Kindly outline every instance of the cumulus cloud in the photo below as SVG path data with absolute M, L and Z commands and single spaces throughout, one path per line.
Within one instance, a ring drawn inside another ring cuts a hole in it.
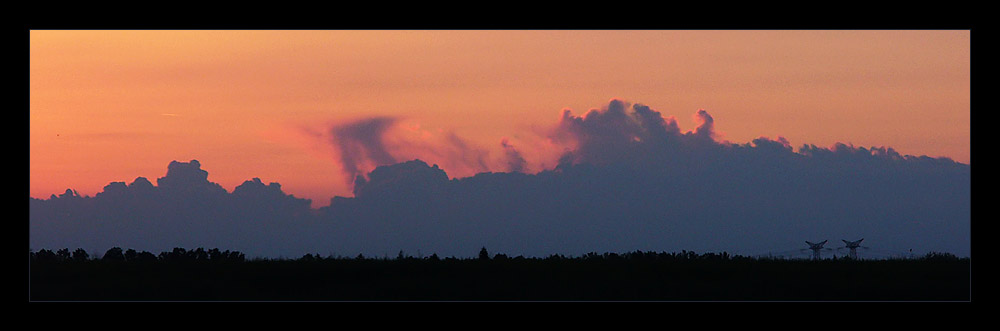
M 166 175 L 157 179 L 157 187 L 174 195 L 179 196 L 196 196 L 200 198 L 204 198 L 211 195 L 218 196 L 225 194 L 225 189 L 218 184 L 208 181 L 208 172 L 201 169 L 200 161 L 192 160 L 189 162 L 184 162 L 172 161 L 168 166 L 168 170 Z
M 62 195 L 45 200 L 32 199 L 30 206 L 31 246 L 39 248 L 82 247 L 90 251 L 100 252 L 115 246 L 153 251 L 168 250 L 174 247 L 230 247 L 247 252 L 272 255 L 276 253 L 296 251 L 296 242 L 283 240 L 310 235 L 300 230 L 310 215 L 310 200 L 297 198 L 282 191 L 279 183 L 265 184 L 258 178 L 247 181 L 229 193 L 218 184 L 208 181 L 208 173 L 196 159 L 189 162 L 173 161 L 169 163 L 166 175 L 157 179 L 156 187 L 145 177 L 138 177 L 130 184 L 111 182 L 93 197 L 81 197 L 71 190 Z
M 711 115 L 707 114 L 709 113 L 703 109 L 696 112 L 695 116 L 696 122 L 699 124 L 694 132 L 694 136 L 705 138 L 705 139 L 714 138 L 715 133 L 714 126 L 714 120 Z
M 794 248 L 804 239 L 820 236 L 876 236 L 885 249 L 903 251 L 910 248 L 967 253 L 969 234 L 969 167 L 949 160 L 901 155 L 888 147 L 859 147 L 839 143 L 828 148 L 805 145 L 796 153 L 788 139 L 760 137 L 744 145 L 716 140 L 715 120 L 705 109 L 695 112 L 696 127 L 685 133 L 673 119 L 645 105 L 613 100 L 605 107 L 577 116 L 566 109 L 548 136 L 567 148 L 558 167 L 533 174 L 487 173 L 446 181 L 438 180 L 433 194 L 424 193 L 419 208 L 406 204 L 416 198 L 388 187 L 419 187 L 407 180 L 421 176 L 394 176 L 394 184 L 369 189 L 383 193 L 335 200 L 341 202 L 323 210 L 321 216 L 340 221 L 351 234 L 341 237 L 345 249 L 354 245 L 386 250 L 415 249 L 461 252 L 477 245 L 492 244 L 497 250 L 541 254 L 613 250 L 651 249 L 655 250 L 716 249 L 747 254 Z M 368 222 L 386 223 L 385 245 L 357 243 Z M 509 156 L 518 155 L 507 140 L 500 143 Z M 510 157 L 509 171 L 522 164 L 519 157 Z
M 482 247 L 512 255 L 580 254 L 592 251 L 678 250 L 717 251 L 746 254 L 801 248 L 802 241 L 864 237 L 869 245 L 887 250 L 942 251 L 968 256 L 970 234 L 970 167 L 944 158 L 904 155 L 888 147 L 862 147 L 840 143 L 826 148 L 805 144 L 796 151 L 786 137 L 760 137 L 744 144 L 716 141 L 713 117 L 705 110 L 696 111 L 697 127 L 683 132 L 673 118 L 644 105 L 612 100 L 607 106 L 576 117 L 567 109 L 549 133 L 553 142 L 567 148 L 558 167 L 526 173 L 528 162 L 520 150 L 531 142 L 501 139 L 497 157 L 452 133 L 410 129 L 389 118 L 374 118 L 332 127 L 334 146 L 343 151 L 340 159 L 354 183 L 354 197 L 335 197 L 330 206 L 310 211 L 308 201 L 283 193 L 280 184 L 251 179 L 229 193 L 210 181 L 198 162 L 171 162 L 166 176 L 157 180 L 157 187 L 142 177 L 127 185 L 113 182 L 94 198 L 80 197 L 71 190 L 47 200 L 31 199 L 32 246 L 37 248 L 72 247 L 85 240 L 102 251 L 115 246 L 157 251 L 179 246 L 219 247 L 261 254 L 301 250 L 285 255 L 324 252 L 348 255 L 393 255 L 400 251 L 472 256 Z M 451 167 L 478 171 L 468 176 L 455 176 Z M 142 246 L 154 242 L 166 247 Z
M 665 117 L 659 112 L 645 105 L 639 104 L 632 104 L 613 98 L 606 108 L 589 110 L 584 116 L 573 116 L 570 110 L 564 110 L 560 121 L 552 133 L 552 138 L 567 145 L 570 150 L 561 157 L 562 162 L 598 164 L 609 164 L 622 162 L 647 161 L 659 162 L 665 153 L 672 154 L 680 153 L 682 148 L 687 150 L 710 147 L 715 144 L 714 118 L 703 109 L 693 114 L 698 125 L 693 131 L 682 133 L 674 117 Z

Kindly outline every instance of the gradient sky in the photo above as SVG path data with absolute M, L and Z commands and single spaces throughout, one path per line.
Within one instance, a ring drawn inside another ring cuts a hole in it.
M 162 177 L 170 160 L 199 160 L 212 180 L 228 190 L 253 177 L 281 184 L 285 192 L 313 200 L 313 207 L 326 206 L 333 195 L 351 196 L 328 131 L 337 124 L 378 116 L 399 118 L 395 139 L 440 141 L 453 134 L 499 158 L 504 137 L 524 153 L 532 172 L 548 167 L 558 152 L 541 138 L 568 107 L 576 116 L 616 98 L 645 105 L 677 119 L 682 131 L 695 129 L 694 112 L 705 108 L 715 120 L 718 139 L 742 144 L 760 136 L 785 137 L 795 147 L 811 143 L 825 148 L 836 142 L 892 147 L 903 154 L 949 157 L 961 163 L 970 163 L 970 31 L 116 31 L 30 31 L 30 196 L 42 199 L 70 188 L 91 197 L 110 182 Z M 473 175 L 474 170 L 444 168 L 452 177 Z

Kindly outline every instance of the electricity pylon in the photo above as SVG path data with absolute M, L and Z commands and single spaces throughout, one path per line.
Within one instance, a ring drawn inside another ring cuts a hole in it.
M 819 252 L 823 249 L 823 245 L 828 242 L 825 239 L 824 241 L 817 243 L 813 243 L 808 241 L 804 241 L 810 246 L 809 249 L 813 251 L 813 259 L 818 261 L 821 257 Z
M 865 239 L 861 239 L 856 241 L 847 241 L 842 239 L 846 246 L 849 250 L 849 254 L 848 256 L 853 259 L 857 259 L 857 248 L 860 247 L 860 243 Z

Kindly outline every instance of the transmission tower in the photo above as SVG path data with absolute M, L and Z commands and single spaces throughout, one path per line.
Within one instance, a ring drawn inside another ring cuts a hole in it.
M 813 243 L 808 241 L 804 241 L 810 246 L 809 249 L 813 251 L 813 255 L 812 256 L 814 260 L 818 260 L 821 259 L 820 251 L 823 249 L 823 245 L 828 242 L 825 239 L 824 241 L 817 243 Z
M 862 239 L 855 241 L 847 241 L 842 239 L 846 246 L 845 247 L 849 249 L 849 254 L 848 256 L 853 259 L 857 259 L 858 258 L 857 253 L 857 248 L 861 247 L 860 244 L 864 239 L 862 237 Z

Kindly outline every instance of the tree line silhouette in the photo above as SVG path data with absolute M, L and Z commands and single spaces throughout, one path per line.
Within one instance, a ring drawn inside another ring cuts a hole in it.
M 71 253 L 65 248 L 54 251 L 43 249 L 29 254 L 32 262 L 40 263 L 57 262 L 81 262 L 91 260 L 98 260 L 106 262 L 153 262 L 157 261 L 172 262 L 201 261 L 224 262 L 242 262 L 246 260 L 245 254 L 237 251 L 221 251 L 217 248 L 207 250 L 200 248 L 189 250 L 182 248 L 176 248 L 168 252 L 164 251 L 157 255 L 146 251 L 139 252 L 133 249 L 123 250 L 119 247 L 113 247 L 105 252 L 100 258 L 92 258 L 83 248 L 78 248 Z
M 192 262 L 199 261 L 222 262 L 247 262 L 245 254 L 239 251 L 221 250 L 217 248 L 207 249 L 201 247 L 191 250 L 178 247 L 155 255 L 149 251 L 124 250 L 119 247 L 113 247 L 99 257 L 92 256 L 80 247 L 72 252 L 65 248 L 54 251 L 44 249 L 29 252 L 30 260 L 37 263 L 60 262 L 80 262 L 94 260 L 106 261 L 143 262 L 161 261 L 166 262 Z M 692 251 L 670 252 L 635 251 L 622 253 L 607 252 L 602 254 L 591 252 L 577 257 L 553 254 L 543 258 L 510 257 L 500 252 L 492 256 L 484 246 L 475 259 L 480 261 L 489 260 L 503 261 L 510 260 L 578 260 L 583 261 L 606 260 L 611 261 L 615 260 L 678 261 L 697 261 L 784 260 L 777 257 L 750 257 L 739 255 L 731 255 L 727 252 L 716 253 L 710 252 L 700 254 Z M 922 257 L 910 260 L 956 261 L 969 259 L 960 258 L 953 254 L 944 252 L 930 252 Z M 331 260 L 344 260 L 350 258 L 338 256 L 323 256 L 319 254 L 308 253 L 297 259 L 275 259 L 308 262 Z M 419 260 L 438 261 L 442 259 L 435 253 L 426 257 L 415 257 L 400 251 L 394 260 Z M 358 260 L 373 259 L 360 254 L 352 259 Z M 446 260 L 464 260 L 459 258 L 450 257 Z M 847 255 L 838 259 L 851 260 Z M 839 258 L 835 256 L 828 259 L 835 261 Z M 389 260 L 386 256 L 380 260 Z
M 590 253 L 577 256 L 554 254 L 544 257 L 509 256 L 501 253 L 491 254 L 484 246 L 475 257 L 412 256 L 401 251 L 394 257 L 342 256 L 306 254 L 298 258 L 247 258 L 242 252 L 199 248 L 191 250 L 177 248 L 157 254 L 114 247 L 99 257 L 80 249 L 41 250 L 30 253 L 30 299 L 38 301 L 58 300 L 163 301 L 185 300 L 234 301 L 255 300 L 307 301 L 434 300 L 444 301 L 623 300 L 685 301 L 702 300 L 793 300 L 968 301 L 970 296 L 970 260 L 947 253 L 932 253 L 912 259 L 860 260 L 845 258 L 834 258 L 816 261 L 750 257 L 720 253 L 634 251 L 622 253 Z

